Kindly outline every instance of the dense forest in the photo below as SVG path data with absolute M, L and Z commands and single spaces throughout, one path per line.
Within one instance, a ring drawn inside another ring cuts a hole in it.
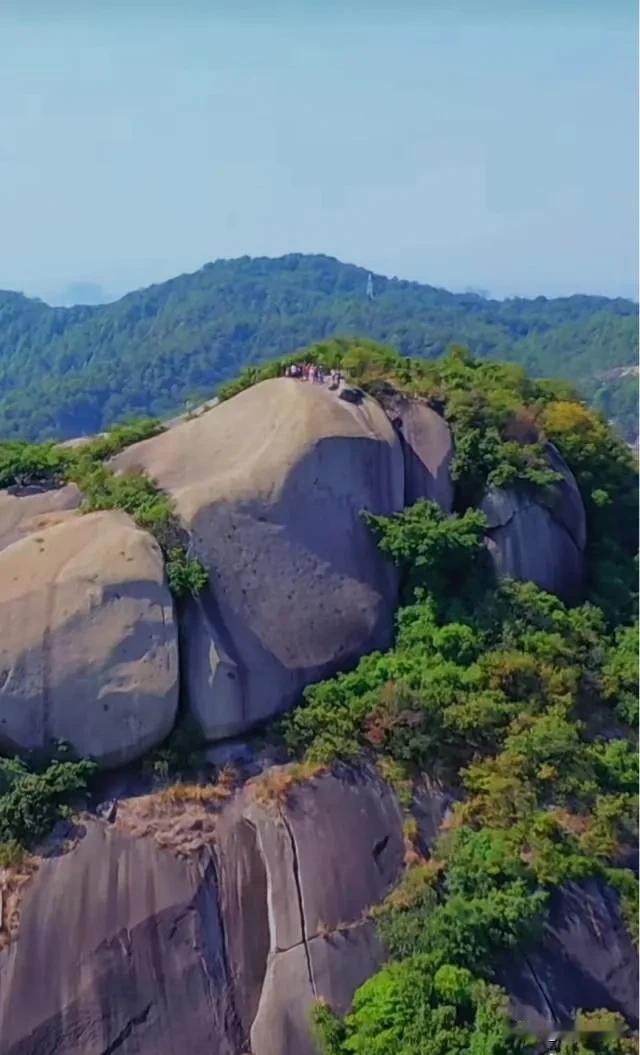
M 131 416 L 162 416 L 184 409 L 186 403 L 206 398 L 243 368 L 265 362 L 332 335 L 361 335 L 382 341 L 408 356 L 435 359 L 452 343 L 465 343 L 478 358 L 496 358 L 523 364 L 533 376 L 565 377 L 633 442 L 637 435 L 635 376 L 626 369 L 637 363 L 637 305 L 628 300 L 578 295 L 566 298 L 489 300 L 475 294 L 455 294 L 426 285 L 374 275 L 372 300 L 367 295 L 367 271 L 328 257 L 291 254 L 279 259 L 247 258 L 210 263 L 198 271 L 127 295 L 115 303 L 93 307 L 54 308 L 16 293 L 0 291 L 0 435 L 36 440 L 94 433 Z

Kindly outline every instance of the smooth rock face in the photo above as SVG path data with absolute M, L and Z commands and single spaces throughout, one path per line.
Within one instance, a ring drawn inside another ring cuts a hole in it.
M 68 484 L 62 487 L 44 490 L 32 487 L 16 488 L 0 491 L 0 551 L 21 538 L 73 517 L 81 504 L 82 496 L 75 484 Z
M 450 466 L 454 452 L 453 440 L 450 429 L 444 418 L 420 399 L 408 397 L 388 387 L 377 396 L 402 439 L 405 473 L 405 505 L 411 505 L 420 499 L 435 501 L 448 514 L 453 508 L 454 490 L 450 472 Z
M 166 736 L 174 723 L 178 696 L 177 638 L 171 598 L 165 582 L 162 557 L 155 541 L 122 513 L 105 512 L 76 517 L 16 541 L 0 553 L 0 747 L 8 751 L 46 748 L 59 738 L 68 741 L 78 754 L 90 756 L 104 766 L 119 766 L 139 756 Z
M 117 469 L 142 468 L 173 496 L 179 516 L 191 535 L 193 552 L 208 568 L 211 589 L 185 607 L 182 636 L 182 674 L 189 705 L 209 740 L 230 736 L 290 706 L 307 684 L 327 677 L 357 660 L 365 652 L 390 645 L 398 579 L 395 570 L 383 559 L 360 514 L 363 509 L 387 515 L 403 508 L 404 470 L 400 440 L 379 404 L 365 395 L 357 404 L 345 402 L 324 386 L 284 378 L 263 382 L 197 418 L 125 451 L 112 462 Z
M 575 479 L 557 451 L 549 445 L 548 450 L 552 467 L 563 474 L 564 480 L 547 495 L 511 490 L 489 489 L 481 506 L 489 521 L 487 545 L 499 576 L 533 582 L 541 588 L 568 601 L 579 599 L 584 577 L 584 550 L 586 542 L 585 510 Z
M 199 861 L 180 861 L 148 839 L 127 838 L 112 827 L 90 821 L 86 836 L 71 853 L 43 861 L 24 902 L 18 940 L 0 958 L 0 1053 L 6 1055 L 99 1055 L 116 1050 L 124 1055 L 236 1054 L 241 1051 L 240 1033 L 229 990 L 213 868 Z
M 345 770 L 340 777 L 327 775 L 295 789 L 287 806 L 258 807 L 246 788 L 219 814 L 215 842 L 193 858 L 179 859 L 149 836 L 133 837 L 120 823 L 87 822 L 85 836 L 69 854 L 44 860 L 24 898 L 18 940 L 0 955 L 0 1055 L 101 1055 L 118 1050 L 119 1055 L 314 1055 L 309 1015 L 313 1000 L 324 996 L 337 1010 L 347 1011 L 355 989 L 382 964 L 383 952 L 362 912 L 394 886 L 402 869 L 403 845 L 400 809 L 388 788 L 372 774 Z
M 507 961 L 498 978 L 510 993 L 512 1009 L 518 1021 L 537 1034 L 544 1035 L 555 1029 L 567 1029 L 572 1026 L 575 1009 L 594 1010 L 605 1008 L 620 1012 L 636 1029 L 638 1024 L 637 1000 L 638 986 L 638 963 L 636 950 L 621 917 L 618 895 L 602 881 L 592 880 L 581 884 L 570 883 L 554 892 L 541 940 L 525 955 L 516 954 Z

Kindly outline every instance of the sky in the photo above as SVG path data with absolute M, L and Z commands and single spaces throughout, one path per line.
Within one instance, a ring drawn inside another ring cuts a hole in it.
M 0 285 L 54 302 L 115 296 L 225 257 L 319 251 L 384 273 L 457 290 L 480 289 L 497 296 L 565 295 L 576 292 L 637 296 L 638 226 L 637 26 L 635 1 L 619 0 L 244 0 L 0 0 Z

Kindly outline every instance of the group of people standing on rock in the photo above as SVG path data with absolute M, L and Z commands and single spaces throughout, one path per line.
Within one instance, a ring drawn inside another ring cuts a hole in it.
M 323 384 L 327 381 L 329 389 L 337 389 L 344 378 L 341 371 L 332 368 L 327 372 L 323 366 L 313 363 L 306 362 L 301 364 L 296 363 L 287 365 L 284 371 L 285 376 L 304 381 Z

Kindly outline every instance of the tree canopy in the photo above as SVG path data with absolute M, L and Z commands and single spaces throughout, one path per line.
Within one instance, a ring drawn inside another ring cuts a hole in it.
M 184 409 L 186 400 L 203 401 L 245 367 L 258 365 L 332 335 L 363 335 L 391 345 L 404 355 L 432 360 L 454 342 L 466 344 L 479 359 L 504 359 L 524 365 L 535 376 L 562 376 L 574 382 L 632 441 L 637 433 L 633 380 L 623 370 L 637 362 L 637 306 L 628 300 L 589 296 L 558 298 L 489 300 L 474 294 L 458 294 L 416 283 L 374 276 L 374 300 L 366 297 L 367 271 L 325 256 L 290 255 L 276 259 L 246 257 L 209 264 L 198 271 L 127 295 L 115 303 L 93 307 L 55 308 L 14 293 L 0 292 L 0 435 L 24 439 L 59 439 L 98 432 L 127 417 L 163 416 Z

